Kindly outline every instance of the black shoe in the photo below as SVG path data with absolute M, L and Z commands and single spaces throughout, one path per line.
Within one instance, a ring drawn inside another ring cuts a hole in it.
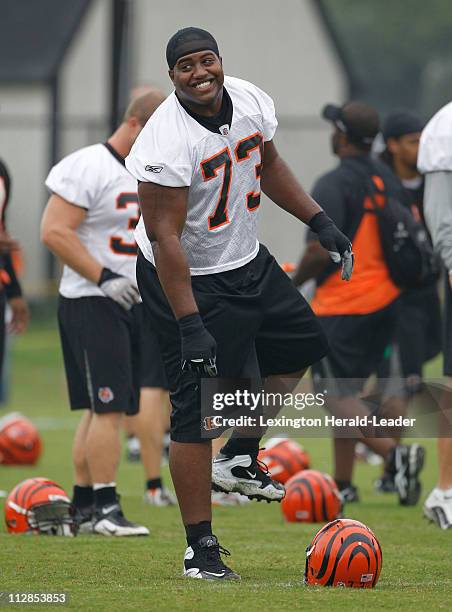
M 195 546 L 188 546 L 185 553 L 183 575 L 187 577 L 211 580 L 240 580 L 240 576 L 224 564 L 220 555 L 230 556 L 230 553 L 219 545 L 217 538 L 213 535 L 210 535 L 202 537 Z
M 339 489 L 339 493 L 343 504 L 348 503 L 352 503 L 359 502 L 359 495 L 358 488 L 351 484 L 341 489 Z
M 93 526 L 94 506 L 93 505 L 89 506 L 80 508 L 76 507 L 74 509 L 74 518 L 76 529 L 78 534 L 84 534 L 93 533 Z
M 391 452 L 387 465 L 387 469 L 389 473 L 393 474 L 395 487 L 399 497 L 400 504 L 409 506 L 417 504 L 421 493 L 421 484 L 418 477 L 419 473 L 423 467 L 424 463 L 425 449 L 418 444 L 413 444 L 408 446 L 400 445 L 394 448 Z
M 375 480 L 374 485 L 375 490 L 381 493 L 393 493 L 397 492 L 394 481 L 394 475 L 386 472 L 379 479 Z
M 130 521 L 124 517 L 120 504 L 118 502 L 96 509 L 93 520 L 93 532 L 107 536 L 146 536 L 150 533 L 147 527 L 139 525 Z
M 267 466 L 262 462 L 249 455 L 244 455 L 230 456 L 220 453 L 213 459 L 212 472 L 212 488 L 217 491 L 221 491 L 226 493 L 237 492 L 252 499 L 271 501 L 281 501 L 285 495 L 285 490 L 284 485 L 270 478 Z

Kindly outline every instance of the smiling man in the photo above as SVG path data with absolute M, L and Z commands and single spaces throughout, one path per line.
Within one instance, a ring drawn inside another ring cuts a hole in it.
M 310 226 L 335 261 L 343 264 L 343 278 L 350 278 L 352 266 L 351 244 L 322 210 L 302 189 L 272 143 L 277 124 L 272 98 L 247 81 L 224 76 L 217 43 L 211 34 L 198 28 L 184 28 L 168 41 L 166 56 L 175 92 L 160 106 L 135 143 L 125 164 L 138 180 L 142 217 L 135 232 L 140 251 L 136 272 L 140 291 L 149 315 L 155 322 L 170 384 L 172 405 L 170 467 L 189 544 L 184 559 L 184 576 L 206 579 L 239 579 L 220 559 L 221 548 L 211 529 L 211 484 L 226 493 L 235 491 L 253 498 L 281 501 L 285 488 L 272 480 L 257 461 L 260 440 L 233 435 L 211 465 L 211 444 L 201 436 L 199 377 L 217 375 L 231 379 L 276 376 L 300 377 L 308 367 L 326 354 L 327 342 L 310 308 L 263 245 L 257 241 L 257 219 L 262 189 L 276 204 Z

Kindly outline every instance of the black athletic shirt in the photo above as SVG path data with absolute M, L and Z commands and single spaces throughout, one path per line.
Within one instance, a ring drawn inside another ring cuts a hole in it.
M 222 105 L 219 113 L 213 116 L 206 116 L 200 115 L 194 112 L 189 108 L 184 103 L 176 94 L 179 102 L 186 112 L 205 128 L 214 133 L 218 133 L 220 127 L 227 125 L 230 128 L 232 122 L 233 112 L 233 103 L 225 87 L 223 87 L 223 92 Z
M 6 295 L 8 299 L 19 296 L 22 294 L 20 285 L 15 272 L 10 254 L 0 254 L 0 269 L 5 270 L 9 278 L 9 283 L 4 285 Z M 11 189 L 11 181 L 9 173 L 4 163 L 0 159 L 0 181 L 3 183 L 4 191 L 0 192 L 0 227 L 4 230 L 6 229 L 5 225 L 6 211 L 9 200 Z M 1 290 L 4 288 L 0 282 L 0 284 Z
M 332 219 L 340 230 L 348 236 L 353 243 L 356 259 L 355 270 L 350 284 L 341 282 L 340 270 L 336 264 L 329 264 L 323 273 L 316 277 L 317 288 L 312 304 L 314 312 L 321 316 L 368 314 L 384 308 L 398 296 L 400 290 L 392 283 L 381 249 L 378 228 L 375 215 L 365 214 L 365 200 L 368 196 L 371 177 L 378 177 L 383 181 L 385 194 L 400 198 L 401 184 L 395 178 L 391 170 L 381 163 L 374 160 L 367 154 L 344 158 L 336 168 L 320 177 L 313 188 L 312 196 Z M 310 239 L 318 239 L 311 232 Z
M 385 186 L 385 190 L 397 199 L 405 198 L 404 189 L 400 182 L 386 165 L 372 158 L 368 155 L 363 155 L 341 159 L 339 166 L 320 177 L 315 184 L 312 191 L 312 196 L 332 219 L 340 230 L 352 240 L 357 229 L 363 213 L 363 201 L 367 194 L 366 185 L 366 177 L 376 175 L 381 177 Z M 310 234 L 309 238 L 316 238 L 316 234 Z

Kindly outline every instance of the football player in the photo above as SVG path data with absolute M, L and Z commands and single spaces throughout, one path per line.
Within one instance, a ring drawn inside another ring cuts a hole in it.
M 448 380 L 449 391 L 444 395 L 443 408 L 450 412 L 452 381 L 452 101 L 438 111 L 428 123 L 421 135 L 418 162 L 419 170 L 425 174 L 424 214 L 427 225 L 430 231 L 433 243 L 447 270 L 445 296 L 444 360 L 443 371 Z M 439 469 L 438 483 L 426 500 L 424 506 L 424 513 L 426 517 L 435 522 L 443 529 L 452 529 L 452 433 L 450 429 L 450 419 L 440 417 L 438 445 Z
M 0 159 L 0 378 L 2 373 L 5 341 L 5 307 L 7 302 L 13 314 L 9 329 L 14 333 L 21 333 L 26 329 L 29 318 L 28 307 L 23 295 L 13 262 L 13 254 L 20 249 L 18 242 L 10 237 L 5 226 L 5 219 L 7 207 L 10 199 L 11 187 L 11 178 L 5 164 Z
M 398 416 L 406 413 L 410 398 L 422 389 L 424 364 L 438 355 L 441 350 L 441 333 L 442 327 L 440 302 L 438 292 L 438 274 L 433 273 L 414 288 L 406 289 L 400 294 L 397 312 L 394 342 L 376 371 L 379 378 L 405 378 L 405 388 L 385 401 L 385 416 Z M 417 114 L 407 110 L 396 110 L 387 115 L 382 125 L 382 134 L 385 144 L 385 148 L 380 155 L 380 159 L 389 166 L 400 181 L 403 187 L 399 200 L 411 211 L 416 221 L 425 223 L 423 211 L 424 180 L 417 168 L 418 149 L 422 130 L 425 124 Z M 394 479 L 392 474 L 385 470 L 375 484 L 376 489 L 381 492 L 391 492 L 395 490 Z
M 85 147 L 66 157 L 52 168 L 45 182 L 52 193 L 42 219 L 42 240 L 65 265 L 59 291 L 58 319 L 71 407 L 84 412 L 74 438 L 73 455 L 75 478 L 73 502 L 78 511 L 80 530 L 118 536 L 148 535 L 148 529 L 124 518 L 116 491 L 116 477 L 120 453 L 120 428 L 123 414 L 137 414 L 141 387 L 141 409 L 139 415 L 144 421 L 141 431 L 161 416 L 162 390 L 166 385 L 158 344 L 148 320 L 144 318 L 135 276 L 135 267 L 137 248 L 133 234 L 139 215 L 136 181 L 125 168 L 124 159 L 147 120 L 165 98 L 160 92 L 155 91 L 133 101 L 128 107 L 121 125 L 106 143 Z M 148 475 L 154 486 L 160 474 Z M 150 438 L 149 434 L 141 436 L 142 447 Z
M 350 241 L 340 232 L 319 206 L 305 193 L 277 151 L 272 139 L 278 124 L 272 99 L 255 85 L 239 79 L 225 76 L 217 43 L 211 33 L 198 28 L 185 28 L 174 34 L 167 44 L 166 57 L 175 92 L 160 106 L 137 139 L 125 164 L 138 181 L 142 215 L 135 234 L 140 250 L 137 262 L 137 279 L 148 314 L 156 322 L 170 386 L 172 406 L 170 467 L 189 544 L 184 557 L 184 576 L 206 579 L 239 579 L 239 575 L 224 564 L 219 553 L 224 552 L 211 530 L 211 485 L 226 492 L 233 491 L 261 499 L 281 501 L 285 488 L 269 478 L 257 461 L 260 440 L 233 434 L 211 465 L 211 444 L 203 438 L 200 424 L 199 375 L 243 378 L 278 375 L 298 379 L 308 367 L 327 352 L 327 341 L 311 309 L 264 246 L 257 241 L 257 221 L 262 189 L 276 204 L 312 227 L 337 263 L 343 262 L 343 278 L 350 278 L 353 260 Z
M 381 236 L 376 215 L 367 208 L 372 205 L 367 194 L 370 182 L 384 190 L 384 197 L 403 198 L 403 187 L 386 165 L 371 158 L 371 147 L 379 129 L 379 115 L 373 107 L 360 102 L 351 101 L 341 106 L 329 104 L 322 109 L 322 117 L 331 124 L 332 132 L 331 140 L 332 150 L 340 162 L 335 168 L 319 177 L 313 189 L 313 195 L 337 222 L 338 226 L 352 237 L 359 262 L 350 287 L 344 287 L 336 270 L 331 269 L 328 254 L 312 233 L 308 237 L 308 246 L 299 264 L 294 280 L 297 285 L 312 277 L 316 278 L 316 290 L 311 304 L 326 331 L 330 344 L 329 355 L 312 368 L 314 385 L 323 387 L 325 379 L 335 379 L 335 388 L 328 401 L 329 410 L 342 417 L 366 417 L 369 409 L 361 399 L 364 383 L 382 361 L 385 348 L 393 339 L 400 288 L 393 282 L 383 252 Z M 344 503 L 356 502 L 360 500 L 357 488 L 352 482 L 357 438 L 385 461 L 385 470 L 391 478 L 401 505 L 416 505 L 421 493 L 419 475 L 424 463 L 424 450 L 419 444 L 403 445 L 389 437 L 374 437 L 371 430 L 353 432 L 349 428 L 346 437 L 342 437 L 337 429 L 333 440 L 335 465 L 334 477 Z

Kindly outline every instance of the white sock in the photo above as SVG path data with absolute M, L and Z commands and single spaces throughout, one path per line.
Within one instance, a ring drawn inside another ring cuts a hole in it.
M 94 483 L 93 486 L 93 491 L 96 491 L 103 488 L 112 487 L 116 488 L 116 482 L 111 482 L 109 483 Z

